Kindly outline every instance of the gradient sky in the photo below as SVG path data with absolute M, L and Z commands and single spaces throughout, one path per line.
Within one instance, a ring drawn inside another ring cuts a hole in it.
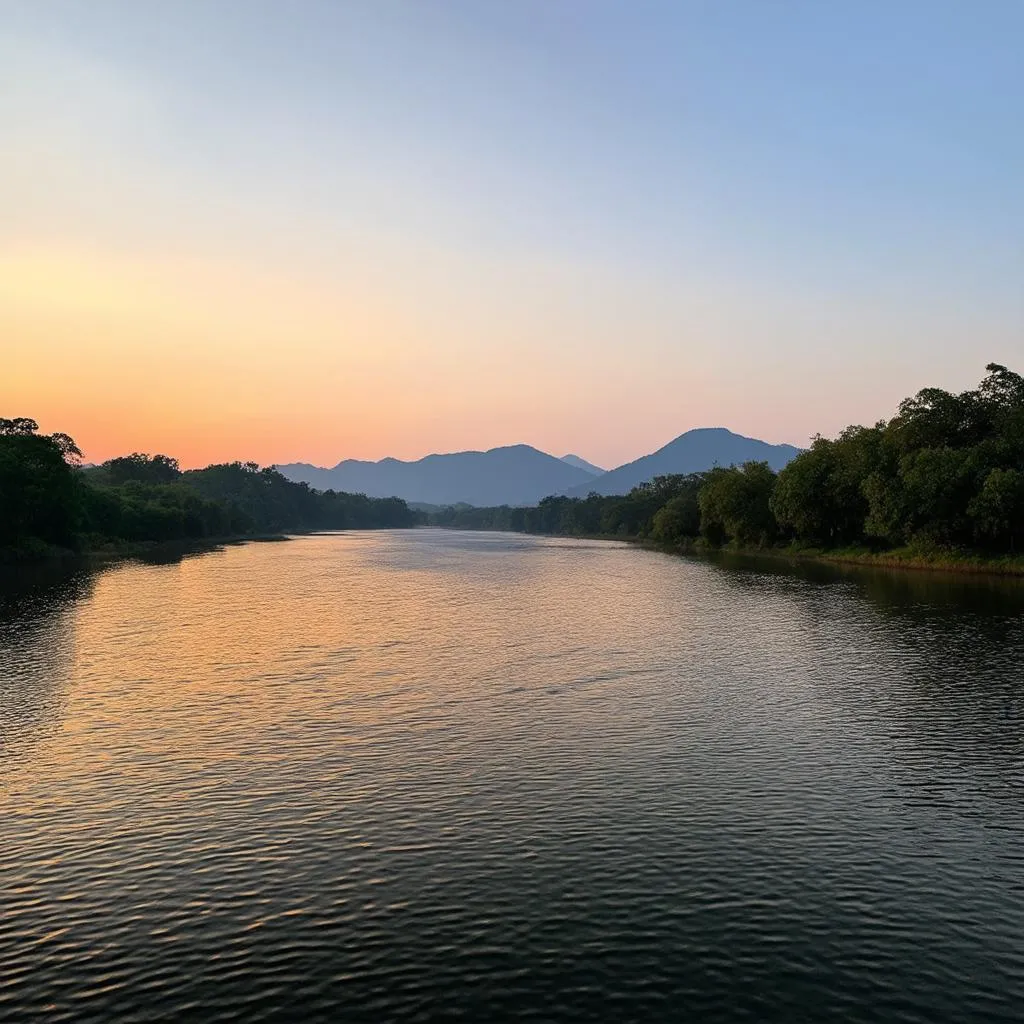
M 890 415 L 899 399 L 923 386 L 973 387 L 991 359 L 1024 370 L 1024 4 L 1017 0 L 665 0 L 349 0 L 0 0 L 0 416 L 26 415 L 75 436 L 92 461 L 133 450 L 169 452 L 188 466 L 236 458 L 272 462 L 397 457 L 521 442 L 612 466 L 652 450 L 691 426 L 721 425 L 779 443 Z

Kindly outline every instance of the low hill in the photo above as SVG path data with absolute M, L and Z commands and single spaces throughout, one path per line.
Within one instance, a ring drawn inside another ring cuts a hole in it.
M 567 492 L 572 496 L 584 496 L 592 491 L 605 495 L 626 494 L 634 487 L 659 475 L 692 473 L 705 471 L 717 466 L 737 465 L 749 461 L 765 461 L 777 472 L 799 453 L 800 449 L 788 444 L 773 445 L 763 441 L 738 435 L 724 428 L 701 428 L 688 431 L 653 453 L 621 466 L 587 482 L 577 485 Z
M 478 506 L 515 505 L 533 505 L 546 495 L 564 493 L 578 485 L 585 485 L 595 480 L 592 473 L 523 444 L 488 450 L 429 455 L 422 459 L 408 462 L 388 457 L 377 462 L 346 460 L 330 469 L 299 463 L 277 466 L 278 470 L 288 479 L 305 482 L 316 488 L 362 493 L 372 497 L 399 497 L 411 502 L 441 505 L 464 503 Z

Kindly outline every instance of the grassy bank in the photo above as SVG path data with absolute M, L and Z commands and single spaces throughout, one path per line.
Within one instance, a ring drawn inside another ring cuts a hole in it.
M 834 551 L 807 549 L 795 552 L 791 557 L 800 557 L 826 562 L 863 565 L 876 567 L 1011 576 L 1024 576 L 1024 557 L 1008 555 L 996 556 L 985 556 L 975 553 L 953 550 L 937 550 L 923 551 L 912 548 L 903 548 L 879 552 L 858 548 L 848 548 Z
M 1024 556 L 986 556 L 978 553 L 951 549 L 923 549 L 908 547 L 879 551 L 861 547 L 826 549 L 795 545 L 756 548 L 728 546 L 717 548 L 699 540 L 679 545 L 665 545 L 647 541 L 640 541 L 645 547 L 675 554 L 702 554 L 721 553 L 782 560 L 837 564 L 858 565 L 877 568 L 1024 577 Z
M 764 547 L 747 547 L 731 544 L 715 546 L 700 538 L 688 538 L 680 543 L 668 544 L 633 535 L 592 532 L 575 532 L 571 534 L 551 534 L 532 531 L 511 531 L 537 536 L 547 536 L 578 540 L 613 541 L 635 544 L 651 550 L 680 555 L 711 555 L 720 554 L 815 563 L 857 565 L 877 568 L 1024 577 L 1024 556 L 1007 555 L 989 556 L 974 552 L 953 549 L 905 547 L 880 551 L 858 546 L 830 549 L 794 544 Z

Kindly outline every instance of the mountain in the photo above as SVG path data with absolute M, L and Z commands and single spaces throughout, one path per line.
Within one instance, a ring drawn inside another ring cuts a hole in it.
M 378 462 L 346 460 L 330 469 L 299 463 L 276 467 L 288 479 L 305 482 L 316 488 L 361 493 L 374 497 L 399 497 L 411 502 L 446 505 L 462 502 L 476 506 L 513 505 L 533 505 L 546 495 L 564 493 L 578 485 L 589 485 L 595 478 L 592 473 L 526 445 L 515 445 L 488 450 L 430 455 L 411 463 L 388 457 Z
M 607 471 L 589 462 L 574 454 L 568 454 L 561 457 L 560 461 L 585 471 L 595 476 L 601 475 Z
M 575 486 L 566 493 L 575 496 L 584 496 L 592 491 L 605 495 L 626 494 L 634 487 L 659 475 L 688 473 L 705 471 L 716 466 L 728 466 L 750 461 L 766 461 L 776 472 L 787 464 L 801 450 L 788 444 L 775 445 L 736 434 L 724 428 L 702 428 L 688 431 L 653 453 L 614 469 L 592 480 Z
M 584 496 L 593 490 L 603 495 L 624 494 L 638 484 L 664 474 L 696 472 L 752 460 L 765 461 L 777 471 L 800 451 L 791 445 L 772 445 L 718 428 L 691 429 L 656 452 L 607 472 L 572 454 L 560 459 L 523 444 L 478 451 L 430 455 L 411 463 L 388 457 L 378 462 L 346 460 L 329 469 L 302 463 L 279 465 L 278 470 L 290 480 L 304 482 L 316 488 L 367 494 L 371 497 L 400 497 L 411 503 L 441 506 L 463 503 L 474 506 L 533 505 L 547 495 L 566 494 Z

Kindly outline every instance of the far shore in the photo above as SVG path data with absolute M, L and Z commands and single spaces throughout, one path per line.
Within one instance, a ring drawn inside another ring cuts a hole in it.
M 791 545 L 780 547 L 746 548 L 729 546 L 713 547 L 697 539 L 684 545 L 666 545 L 640 537 L 617 534 L 588 533 L 572 534 L 523 533 L 521 535 L 583 540 L 617 541 L 668 554 L 690 556 L 732 555 L 755 558 L 769 558 L 780 561 L 864 566 L 876 568 L 1008 577 L 1024 577 L 1024 556 L 999 556 L 987 557 L 979 554 L 946 550 L 924 551 L 906 548 L 877 551 L 865 548 L 823 549 Z M 464 530 L 468 532 L 505 532 L 452 527 L 436 527 L 441 529 Z

